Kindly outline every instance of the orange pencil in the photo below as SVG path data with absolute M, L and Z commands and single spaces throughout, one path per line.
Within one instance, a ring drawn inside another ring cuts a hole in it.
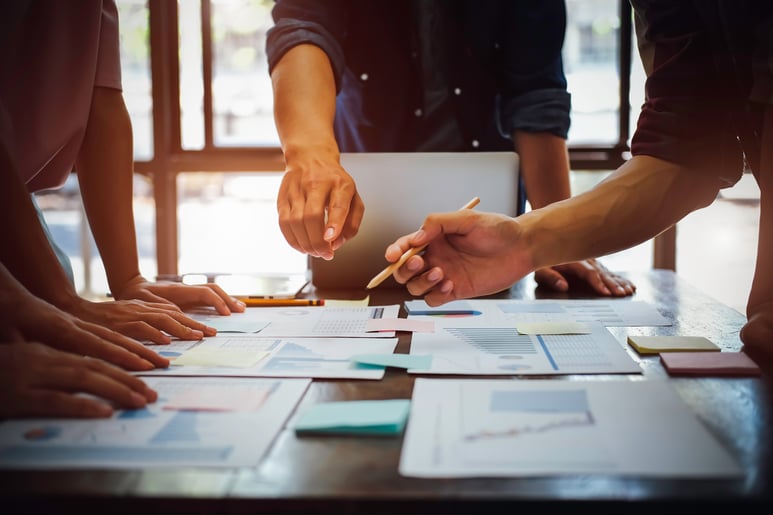
M 297 299 L 293 298 L 287 299 L 275 299 L 260 297 L 235 297 L 239 300 L 245 303 L 249 307 L 273 307 L 296 306 L 324 306 L 325 302 L 324 299 Z

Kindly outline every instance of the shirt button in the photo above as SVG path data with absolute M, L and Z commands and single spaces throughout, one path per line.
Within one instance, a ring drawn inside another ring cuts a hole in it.
M 414 115 L 417 117 L 421 117 L 423 113 L 421 109 L 417 109 L 414 111 Z
M 360 79 L 363 81 L 367 81 L 369 77 L 367 73 L 363 73 L 362 75 L 361 73 Z
M 454 94 L 458 96 L 461 95 L 461 89 L 459 88 L 455 88 L 453 92 L 454 92 Z
M 472 147 L 476 148 L 480 147 L 478 146 L 480 145 L 478 140 L 473 140 L 471 143 Z

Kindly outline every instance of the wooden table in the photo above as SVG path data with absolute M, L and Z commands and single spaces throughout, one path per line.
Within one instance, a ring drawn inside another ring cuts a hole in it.
M 537 507 L 544 514 L 590 507 L 595 514 L 603 510 L 616 513 L 651 510 L 667 504 L 679 507 L 710 507 L 740 503 L 738 515 L 756 511 L 768 513 L 773 496 L 773 366 L 763 362 L 764 374 L 762 378 L 668 378 L 657 357 L 641 357 L 624 342 L 631 328 L 609 328 L 643 369 L 643 376 L 625 376 L 634 379 L 667 379 L 707 428 L 731 451 L 746 471 L 745 478 L 736 480 L 660 479 L 588 475 L 545 478 L 464 479 L 420 479 L 403 477 L 397 472 L 402 438 L 348 437 L 296 437 L 291 428 L 282 430 L 260 464 L 252 469 L 187 469 L 106 471 L 0 471 L 0 514 L 14 509 L 33 514 L 39 509 L 98 508 L 111 514 L 147 511 L 213 513 L 287 512 L 364 513 L 516 513 Z M 740 350 L 739 331 L 746 317 L 696 290 L 670 271 L 655 270 L 630 275 L 638 287 L 635 299 L 649 302 L 674 323 L 671 327 L 636 328 L 639 334 L 703 335 L 727 350 Z M 382 381 L 314 380 L 300 404 L 356 399 L 410 398 L 415 377 L 400 370 L 388 369 Z M 570 295 L 539 291 L 529 277 L 498 297 L 527 298 L 567 298 L 588 296 L 581 293 Z M 371 291 L 371 305 L 401 303 L 407 296 L 402 290 Z M 364 292 L 314 292 L 317 297 L 362 298 Z M 397 352 L 409 352 L 410 336 L 401 332 Z M 550 379 L 572 381 L 589 376 L 558 376 Z M 621 376 L 592 376 L 599 380 L 619 380 Z M 620 406 L 623 411 L 636 406 Z

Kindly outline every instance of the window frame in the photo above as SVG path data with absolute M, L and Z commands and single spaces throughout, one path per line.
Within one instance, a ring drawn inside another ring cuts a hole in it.
M 203 148 L 196 150 L 182 149 L 180 94 L 178 1 L 160 0 L 148 0 L 152 97 L 153 154 L 151 159 L 135 161 L 135 171 L 152 179 L 156 212 L 156 248 L 158 275 L 178 275 L 177 176 L 183 172 L 276 172 L 284 169 L 284 161 L 280 147 L 219 147 L 214 143 L 213 132 L 212 65 L 212 13 L 211 0 L 200 0 L 201 9 L 204 140 Z M 618 35 L 619 101 L 617 141 L 609 145 L 569 145 L 570 169 L 607 171 L 615 169 L 625 162 L 630 151 L 630 82 L 632 58 L 632 11 L 628 0 L 619 0 L 620 28 Z M 667 257 L 670 251 L 656 246 L 655 261 L 657 266 L 659 252 Z

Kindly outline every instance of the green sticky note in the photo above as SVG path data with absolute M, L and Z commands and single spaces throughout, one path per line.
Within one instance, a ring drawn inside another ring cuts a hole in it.
M 395 367 L 400 368 L 425 370 L 430 368 L 432 356 L 430 355 L 394 354 L 359 354 L 351 357 L 350 359 L 355 362 L 360 364 L 371 365 L 386 367 Z
M 320 403 L 315 405 L 301 416 L 295 426 L 295 432 L 300 435 L 305 434 L 347 434 L 389 436 L 396 436 L 401 434 L 406 424 L 410 406 L 410 399 L 390 399 L 384 400 L 350 401 L 330 402 Z

